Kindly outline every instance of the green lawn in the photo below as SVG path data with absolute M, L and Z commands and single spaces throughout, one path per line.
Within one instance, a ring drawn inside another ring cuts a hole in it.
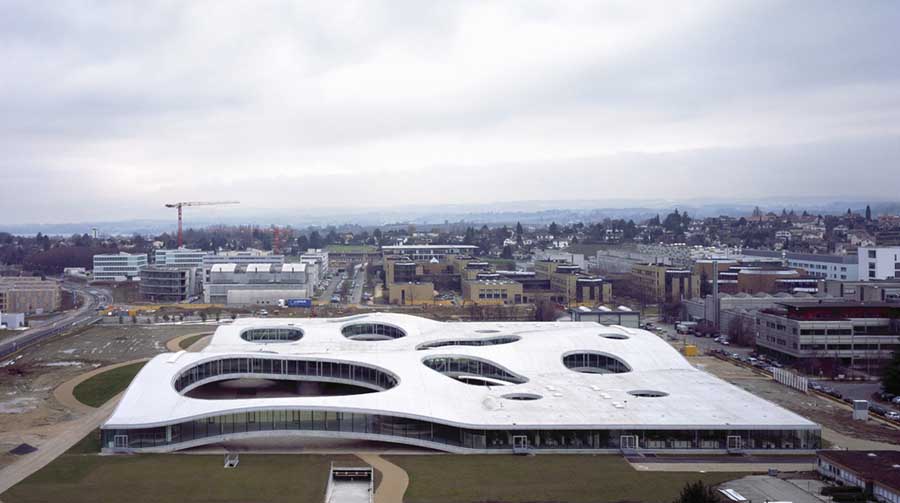
M 145 362 L 138 362 L 101 373 L 77 385 L 73 391 L 74 397 L 81 402 L 92 407 L 99 407 L 117 394 L 125 390 L 138 372 L 145 364 Z
M 179 342 L 179 346 L 182 350 L 186 350 L 200 339 L 204 337 L 209 334 L 200 334 L 186 338 Z
M 666 502 L 675 499 L 685 484 L 699 479 L 710 484 L 716 484 L 743 476 L 744 474 L 724 473 L 637 472 L 620 456 L 560 455 L 512 456 L 504 455 L 462 456 L 436 455 L 432 456 L 387 456 L 390 461 L 404 468 L 410 476 L 410 485 L 404 500 L 409 503 L 438 503 L 487 501 L 510 502 L 537 501 L 572 502 L 633 501 Z
M 58 501 L 72 503 L 105 501 L 134 503 L 153 502 L 317 502 L 323 501 L 331 458 L 325 456 L 303 455 L 242 455 L 237 469 L 223 469 L 223 456 L 163 454 L 157 455 L 107 456 L 77 454 L 70 451 L 0 496 L 5 503 Z

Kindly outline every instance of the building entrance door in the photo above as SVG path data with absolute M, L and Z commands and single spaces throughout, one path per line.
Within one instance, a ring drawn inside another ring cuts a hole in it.
M 636 450 L 638 444 L 636 435 L 620 435 L 620 450 Z
M 128 448 L 128 435 L 114 435 L 114 448 Z
M 527 436 L 523 435 L 514 435 L 512 437 L 513 449 L 514 453 L 519 453 L 528 451 L 528 440 Z
M 729 435 L 727 438 L 727 449 L 731 451 L 734 450 L 741 450 L 743 447 L 742 437 L 737 435 Z

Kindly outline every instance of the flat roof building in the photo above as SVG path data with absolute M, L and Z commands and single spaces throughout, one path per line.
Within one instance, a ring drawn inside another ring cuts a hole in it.
M 140 280 L 140 269 L 148 265 L 148 258 L 146 254 L 133 254 L 121 252 L 116 254 L 98 254 L 93 256 L 93 272 L 92 276 L 94 281 L 117 281 Z
M 259 250 L 251 249 L 242 251 L 227 251 L 215 253 L 208 253 L 202 259 L 201 266 L 203 270 L 203 281 L 206 282 L 210 281 L 210 271 L 213 265 L 220 264 L 234 264 L 238 265 L 259 264 L 271 264 L 279 266 L 283 265 L 285 261 L 284 255 Z
M 819 451 L 817 455 L 817 471 L 825 478 L 836 481 L 843 485 L 860 488 L 863 494 L 869 498 L 884 503 L 900 503 L 900 452 L 883 450 L 879 451 L 866 451 L 831 450 L 827 451 Z
M 307 269 L 307 264 L 293 263 L 278 265 L 269 263 L 240 265 L 231 263 L 212 265 L 210 272 L 210 280 L 203 285 L 204 303 L 237 305 L 248 304 L 277 305 L 279 299 L 306 298 L 314 285 L 310 280 Z
M 810 275 L 822 279 L 844 280 L 855 281 L 859 279 L 859 274 L 861 270 L 858 265 L 858 261 L 856 255 L 840 255 L 803 253 L 784 251 L 744 249 L 742 254 L 746 257 L 757 257 L 775 259 L 782 259 L 783 265 L 794 268 L 802 269 Z
M 810 452 L 821 447 L 819 425 L 692 366 L 671 346 L 651 332 L 580 322 L 493 322 L 445 323 L 402 314 L 374 313 L 334 319 L 241 319 L 217 329 L 208 346 L 200 352 L 158 354 L 141 369 L 102 428 L 102 450 L 109 452 L 166 452 L 213 444 L 284 438 L 384 442 L 458 453 L 563 453 Z M 260 378 L 284 384 L 279 388 L 253 388 Z M 246 380 L 239 392 L 222 381 Z
M 154 265 L 161 267 L 190 268 L 196 268 L 201 267 L 204 257 L 211 252 L 198 249 L 179 248 L 177 249 L 161 249 L 155 250 L 154 257 Z
M 478 246 L 472 245 L 393 245 L 391 246 L 383 246 L 382 251 L 383 255 L 402 255 L 414 260 L 429 260 L 433 259 L 441 260 L 449 256 L 470 255 L 474 255 L 478 250 Z
M 144 299 L 153 302 L 181 302 L 189 300 L 200 293 L 198 267 L 168 267 L 153 265 L 141 268 L 141 279 L 139 290 Z
M 39 277 L 29 277 L 8 276 L 0 278 L 0 312 L 15 313 L 26 313 L 24 314 L 51 312 L 59 310 L 61 301 L 61 294 L 59 285 L 56 281 L 43 280 Z

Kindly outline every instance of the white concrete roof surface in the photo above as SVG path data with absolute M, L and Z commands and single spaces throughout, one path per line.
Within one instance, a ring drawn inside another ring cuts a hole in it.
M 445 323 L 403 314 L 376 313 L 337 319 L 238 319 L 233 324 L 220 326 L 203 352 L 160 355 L 148 362 L 132 383 L 104 427 L 151 427 L 230 412 L 287 408 L 323 409 L 398 415 L 469 427 L 517 427 L 669 428 L 819 429 L 815 423 L 691 366 L 672 346 L 648 331 L 584 322 L 491 322 Z M 193 364 L 226 356 L 319 358 L 359 363 L 384 369 L 398 377 L 399 384 L 385 391 L 345 396 L 229 399 L 211 400 L 184 397 L 172 387 L 179 374 Z M 422 358 L 435 355 L 465 355 L 487 360 L 528 379 L 527 383 L 488 387 L 467 385 L 424 366 Z M 631 366 L 631 372 L 615 374 L 585 374 L 568 369 L 561 360 L 564 354 L 578 350 L 596 351 L 614 355 Z M 353 341 L 342 336 L 341 327 L 358 322 L 381 322 L 402 328 L 408 336 L 386 341 Z M 247 328 L 300 326 L 305 334 L 298 342 L 264 343 L 243 341 L 239 333 Z M 479 339 L 506 335 L 521 337 L 514 343 L 486 346 L 449 346 L 417 351 L 416 347 L 425 342 L 452 339 Z M 507 393 L 534 393 L 542 396 L 540 400 L 520 401 L 500 398 Z M 668 393 L 666 397 L 640 398 L 626 393 L 630 390 L 653 390 Z M 625 335 L 627 340 L 606 338 L 604 334 Z

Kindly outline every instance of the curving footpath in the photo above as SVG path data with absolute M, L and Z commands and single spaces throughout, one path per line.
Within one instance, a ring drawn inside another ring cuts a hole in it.
M 375 454 L 367 454 L 359 453 L 355 455 L 382 473 L 381 484 L 375 489 L 374 499 L 375 503 L 402 503 L 404 496 L 409 484 L 409 477 L 405 470 Z
M 187 351 L 194 352 L 198 351 L 207 345 L 213 333 L 211 332 L 198 332 L 200 333 L 188 334 L 176 337 L 167 341 L 166 346 L 167 350 L 171 352 L 177 352 L 182 351 L 180 344 L 183 340 L 200 335 L 204 335 L 204 337 L 200 338 L 187 349 Z
M 94 408 L 80 402 L 74 397 L 73 391 L 78 384 L 97 375 L 116 368 L 149 360 L 149 358 L 141 358 L 105 366 L 79 375 L 54 388 L 53 396 L 60 403 L 81 416 L 73 420 L 54 425 L 52 429 L 56 434 L 38 446 L 38 450 L 21 457 L 15 462 L 0 469 L 0 495 L 13 486 L 39 470 L 64 453 L 83 438 L 102 424 L 111 414 L 121 397 L 121 393 L 113 397 L 99 408 Z M 208 333 L 203 332 L 178 337 L 168 340 L 166 346 L 171 351 L 180 351 L 179 342 L 185 338 Z M 204 337 L 192 345 L 188 350 L 197 351 L 208 343 L 209 337 Z

